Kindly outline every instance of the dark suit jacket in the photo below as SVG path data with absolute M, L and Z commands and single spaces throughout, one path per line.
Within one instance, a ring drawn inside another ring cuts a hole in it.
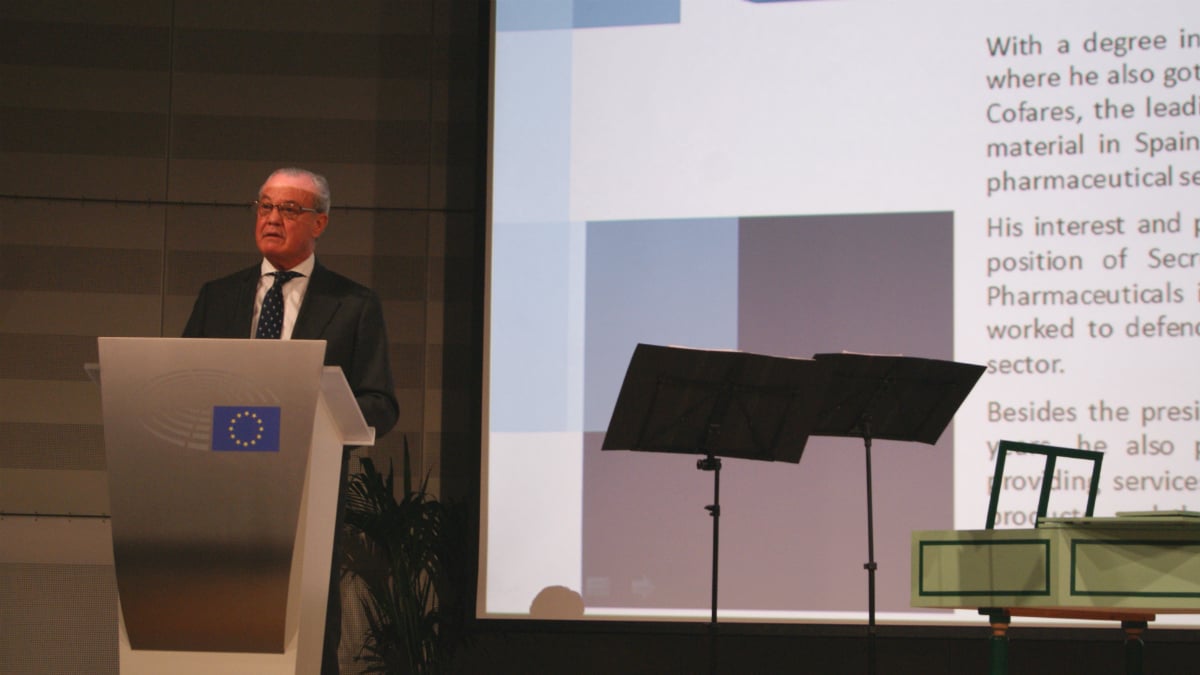
M 372 290 L 326 268 L 317 261 L 291 335 L 293 339 L 326 339 L 325 364 L 338 366 L 342 369 L 368 424 L 375 428 L 377 439 L 389 431 L 397 422 L 398 408 L 388 356 L 388 347 L 380 300 Z M 250 338 L 255 295 L 262 267 L 256 266 L 207 283 L 201 288 L 182 337 L 229 338 Z

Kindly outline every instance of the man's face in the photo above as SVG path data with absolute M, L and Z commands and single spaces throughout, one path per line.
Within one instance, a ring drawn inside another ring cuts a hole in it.
M 278 269 L 290 269 L 304 260 L 313 253 L 317 239 L 326 227 L 328 220 L 327 214 L 304 211 L 294 217 L 286 216 L 277 208 L 273 208 L 264 214 L 261 209 L 257 212 L 255 235 L 257 246 L 262 255 Z M 310 209 L 314 207 L 316 198 L 313 184 L 307 177 L 280 174 L 271 176 L 262 188 L 258 198 L 260 205 L 293 205 Z

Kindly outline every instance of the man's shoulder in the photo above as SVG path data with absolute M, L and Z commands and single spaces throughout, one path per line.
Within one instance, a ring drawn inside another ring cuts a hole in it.
M 367 286 L 318 263 L 314 268 L 309 288 L 311 292 L 315 286 L 324 292 L 343 296 L 347 295 L 377 298 L 376 292 Z
M 214 288 L 241 284 L 250 279 L 257 279 L 260 275 L 261 269 L 258 265 L 239 270 L 235 272 L 206 282 L 203 286 Z

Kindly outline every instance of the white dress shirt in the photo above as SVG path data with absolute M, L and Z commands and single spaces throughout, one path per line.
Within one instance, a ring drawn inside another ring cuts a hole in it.
M 290 269 L 303 275 L 287 282 L 282 290 L 284 310 L 281 339 L 290 339 L 300 307 L 315 265 L 315 253 L 301 263 Z M 275 277 L 269 275 L 279 270 L 264 258 L 261 264 L 261 273 L 256 293 L 250 338 L 256 334 L 262 303 L 266 293 L 275 281 Z

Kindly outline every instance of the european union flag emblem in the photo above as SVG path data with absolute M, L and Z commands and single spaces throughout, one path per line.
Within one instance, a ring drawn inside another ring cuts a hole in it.
M 281 409 L 276 407 L 228 406 L 216 406 L 213 410 L 212 449 L 216 451 L 279 451 Z

